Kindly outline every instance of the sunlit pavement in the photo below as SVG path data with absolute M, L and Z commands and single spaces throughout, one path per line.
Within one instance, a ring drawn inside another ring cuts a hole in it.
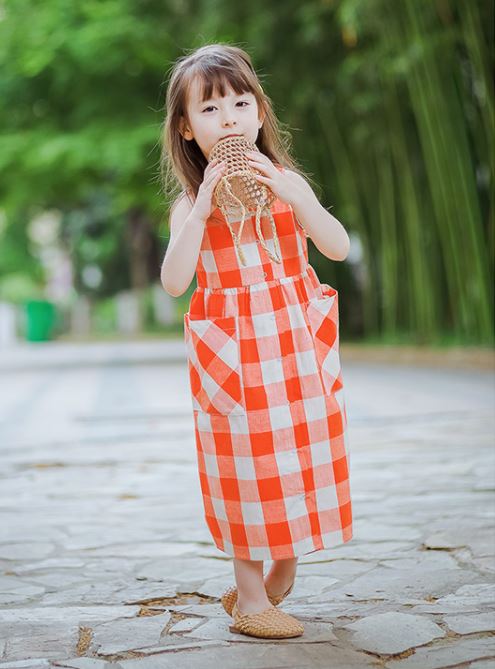
M 187 372 L 182 341 L 119 344 L 24 346 L 0 356 L 0 485 L 0 667 L 37 667 L 177 669 L 352 668 L 371 667 L 428 669 L 456 666 L 489 669 L 495 657 L 494 409 L 495 387 L 492 371 L 438 366 L 417 357 L 413 365 L 373 363 L 341 351 L 348 417 L 355 538 L 347 544 L 301 557 L 295 589 L 281 607 L 305 623 L 305 635 L 291 640 L 265 641 L 231 633 L 218 597 L 233 581 L 232 560 L 214 546 L 202 515 Z

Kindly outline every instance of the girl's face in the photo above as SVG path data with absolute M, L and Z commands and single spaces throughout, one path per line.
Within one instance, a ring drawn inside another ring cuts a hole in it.
M 260 116 L 256 99 L 253 93 L 238 94 L 231 88 L 227 86 L 224 97 L 219 97 L 215 92 L 210 100 L 201 101 L 199 83 L 196 77 L 191 83 L 187 105 L 187 111 L 189 122 L 182 118 L 181 133 L 187 141 L 195 139 L 207 161 L 212 147 L 221 139 L 232 134 L 241 135 L 254 144 L 264 120 Z

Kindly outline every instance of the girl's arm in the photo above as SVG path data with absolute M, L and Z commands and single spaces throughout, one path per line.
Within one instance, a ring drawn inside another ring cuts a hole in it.
M 285 173 L 290 177 L 294 184 L 290 203 L 297 218 L 320 252 L 331 260 L 343 261 L 347 257 L 350 246 L 350 239 L 342 224 L 322 206 L 311 187 L 303 177 L 297 173 L 286 169 Z
M 178 297 L 186 291 L 194 277 L 205 227 L 205 220 L 198 216 L 191 203 L 187 197 L 182 197 L 170 213 L 170 228 L 171 232 L 169 244 L 162 264 L 160 277 L 164 290 L 174 297 Z
M 170 214 L 170 221 L 171 237 L 161 269 L 161 281 L 166 292 L 175 297 L 182 295 L 188 288 L 195 274 L 205 228 L 206 222 L 213 209 L 213 193 L 216 186 L 226 169 L 225 161 L 214 159 L 207 164 L 204 173 L 204 177 L 194 201 L 184 197 L 178 199 Z

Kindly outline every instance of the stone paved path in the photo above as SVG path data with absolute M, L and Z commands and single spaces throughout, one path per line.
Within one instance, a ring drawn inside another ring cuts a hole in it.
M 0 407 L 0 668 L 145 669 L 297 669 L 381 667 L 387 669 L 493 668 L 495 664 L 495 517 L 494 380 L 490 372 L 343 361 L 350 432 L 354 538 L 347 545 L 301 557 L 294 593 L 281 606 L 305 623 L 305 636 L 285 641 L 257 640 L 228 632 L 229 620 L 218 602 L 222 590 L 234 581 L 231 559 L 214 547 L 202 516 L 186 371 L 181 346 L 170 341 L 170 357 L 146 353 L 146 347 L 136 345 L 63 348 L 58 357 L 56 347 L 3 360 Z

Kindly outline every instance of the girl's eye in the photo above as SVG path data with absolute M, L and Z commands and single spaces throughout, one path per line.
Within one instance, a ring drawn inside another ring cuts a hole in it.
M 236 104 L 249 105 L 249 102 L 245 101 L 240 101 Z M 209 106 L 203 110 L 203 112 L 207 112 L 209 110 L 214 108 L 214 106 Z

